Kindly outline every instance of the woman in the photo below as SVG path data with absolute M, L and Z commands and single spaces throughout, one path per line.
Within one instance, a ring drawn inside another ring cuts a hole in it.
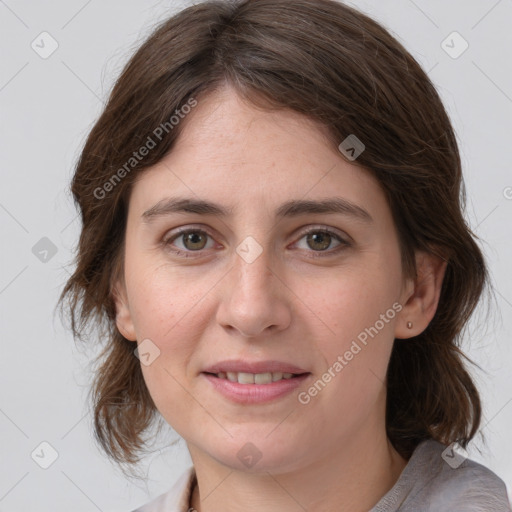
M 83 220 L 76 269 L 61 295 L 69 300 L 73 331 L 79 336 L 87 324 L 104 322 L 106 345 L 94 387 L 95 433 L 103 448 L 119 464 L 134 464 L 144 447 L 143 435 L 160 414 L 185 440 L 194 464 L 170 490 L 138 511 L 419 511 L 509 511 L 505 485 L 494 473 L 459 453 L 477 433 L 482 412 L 478 394 L 457 344 L 487 282 L 487 268 L 474 237 L 464 221 L 461 164 L 453 130 L 435 88 L 410 54 L 382 27 L 354 9 L 330 0 L 202 2 L 165 21 L 136 52 L 122 73 L 81 154 L 71 186 Z

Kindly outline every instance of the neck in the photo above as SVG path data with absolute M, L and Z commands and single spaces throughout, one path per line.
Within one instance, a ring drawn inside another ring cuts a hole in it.
M 349 512 L 369 511 L 396 482 L 407 463 L 394 449 L 385 435 L 368 437 L 367 433 L 362 433 L 343 444 L 336 450 L 330 445 L 328 452 L 314 460 L 307 466 L 302 465 L 291 471 L 283 472 L 270 470 L 257 473 L 250 473 L 228 467 L 211 458 L 207 457 L 193 447 L 189 447 L 196 472 L 198 485 L 193 492 L 190 505 L 195 512 L 212 512 L 220 510 L 231 512 L 242 510 L 249 512 L 264 510 L 268 512 L 297 512 L 301 511 L 318 512 L 328 510 L 343 510 Z

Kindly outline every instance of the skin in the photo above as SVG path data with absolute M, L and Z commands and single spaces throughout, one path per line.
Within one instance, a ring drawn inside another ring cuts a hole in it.
M 435 314 L 446 264 L 433 255 L 417 253 L 417 278 L 403 276 L 396 228 L 382 189 L 370 172 L 345 159 L 326 139 L 324 128 L 292 111 L 264 112 L 241 100 L 231 88 L 225 88 L 202 99 L 184 121 L 184 130 L 172 151 L 156 165 L 142 173 L 132 189 L 127 220 L 124 277 L 114 284 L 118 330 L 128 339 L 140 343 L 147 338 L 159 348 L 161 354 L 148 366 L 141 364 L 145 382 L 161 415 L 186 441 L 199 480 L 190 505 L 200 512 L 228 511 L 368 511 L 393 486 L 407 462 L 394 449 L 385 435 L 385 375 L 394 338 L 409 338 L 422 332 Z M 294 364 L 312 373 L 298 391 L 307 390 L 347 350 L 360 332 L 371 326 L 397 302 L 403 307 L 307 405 L 299 403 L 296 392 L 267 404 L 236 404 L 218 393 L 200 373 L 207 366 L 224 359 L 277 360 Z M 322 199 L 339 196 L 366 210 L 373 219 L 371 223 L 340 213 L 311 214 L 278 220 L 274 212 L 282 203 L 294 199 Z M 195 213 L 172 213 L 145 223 L 141 214 L 163 199 L 173 196 L 207 199 L 234 211 L 226 218 Z M 250 235 L 257 241 L 263 252 L 249 264 L 235 250 Z M 308 239 L 306 231 L 321 232 L 327 227 L 335 231 L 348 245 L 332 237 L 326 251 Z M 210 235 L 195 245 L 176 235 L 176 228 L 184 226 L 205 230 Z M 257 464 L 248 469 L 236 455 L 250 441 L 262 455 Z M 173 254 L 172 249 L 182 250 L 184 255 Z

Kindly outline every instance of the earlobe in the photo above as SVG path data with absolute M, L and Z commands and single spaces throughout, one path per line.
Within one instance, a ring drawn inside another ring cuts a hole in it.
M 115 319 L 117 327 L 122 336 L 131 341 L 136 341 L 136 336 L 128 302 L 125 288 L 123 284 L 118 282 L 112 287 L 112 295 L 115 305 L 116 313 L 116 317 Z
M 402 339 L 410 338 L 418 335 L 426 329 L 434 316 L 438 306 L 443 281 L 447 266 L 447 260 L 437 255 L 421 251 L 416 253 L 416 277 L 408 282 L 408 286 L 404 293 L 403 306 L 395 326 L 395 338 Z

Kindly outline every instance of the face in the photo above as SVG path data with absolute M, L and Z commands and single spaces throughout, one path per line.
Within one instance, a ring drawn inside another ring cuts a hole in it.
M 384 428 L 385 374 L 394 338 L 403 327 L 403 306 L 411 290 L 403 278 L 397 234 L 383 191 L 369 172 L 352 164 L 330 146 L 321 127 L 293 112 L 263 112 L 241 101 L 232 90 L 226 89 L 202 100 L 185 121 L 183 133 L 170 154 L 142 174 L 132 190 L 127 221 L 124 284 L 119 284 L 117 326 L 126 338 L 136 341 L 147 356 L 141 368 L 153 401 L 167 422 L 186 440 L 191 451 L 234 468 L 250 468 L 246 455 L 259 458 L 257 470 L 288 470 L 330 456 L 334 446 L 345 447 Z M 207 208 L 189 201 L 212 203 Z

